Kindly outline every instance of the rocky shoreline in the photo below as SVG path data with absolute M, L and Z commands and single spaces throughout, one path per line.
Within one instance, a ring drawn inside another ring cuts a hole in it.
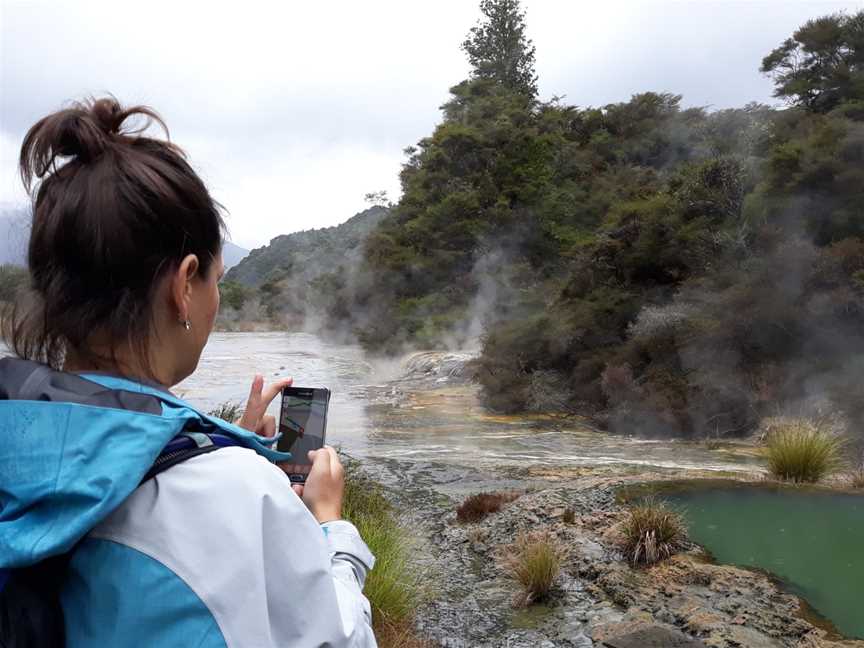
M 619 463 L 573 466 L 528 465 L 495 467 L 467 463 L 407 461 L 396 459 L 370 459 L 365 464 L 371 478 L 383 485 L 415 541 L 414 556 L 428 589 L 416 617 L 417 635 L 442 648 L 567 648 L 705 646 L 714 648 L 864 648 L 864 641 L 841 638 L 826 621 L 817 618 L 802 600 L 784 590 L 769 574 L 716 563 L 697 545 L 649 568 L 631 566 L 618 549 L 616 529 L 626 512 L 618 492 L 627 486 L 685 479 L 736 479 L 753 482 L 765 478 L 759 466 L 724 469 L 666 468 Z M 385 414 L 381 425 L 388 425 L 386 412 L 436 407 L 434 396 L 446 392 L 446 387 L 470 382 L 465 368 L 471 354 L 428 352 L 411 355 L 399 380 L 368 388 L 367 399 Z M 497 555 L 499 548 L 511 543 L 521 531 L 549 528 L 570 551 L 549 601 L 522 609 L 512 606 L 519 586 L 508 578 Z M 495 491 L 519 492 L 520 496 L 480 522 L 462 524 L 456 520 L 456 508 L 468 495 Z M 737 443 L 727 449 L 736 456 L 754 452 L 753 445 Z M 572 523 L 565 522 L 564 511 L 573 511 Z
M 715 563 L 697 546 L 651 568 L 632 568 L 616 548 L 615 529 L 625 510 L 615 493 L 628 484 L 708 475 L 648 471 L 635 473 L 609 466 L 572 469 L 495 470 L 383 460 L 369 466 L 383 484 L 416 540 L 415 557 L 428 585 L 427 600 L 417 614 L 417 633 L 441 648 L 599 647 L 633 631 L 667 629 L 694 639 L 711 648 L 760 648 L 787 647 L 864 648 L 864 641 L 841 639 L 824 623 L 815 624 L 801 600 L 785 592 L 766 574 Z M 550 601 L 520 609 L 511 605 L 518 587 L 507 578 L 496 557 L 496 549 L 513 541 L 520 530 L 551 529 L 571 550 Z M 479 523 L 457 523 L 454 510 L 466 495 L 495 490 L 513 490 L 522 495 Z M 565 509 L 575 512 L 570 525 L 562 519 Z

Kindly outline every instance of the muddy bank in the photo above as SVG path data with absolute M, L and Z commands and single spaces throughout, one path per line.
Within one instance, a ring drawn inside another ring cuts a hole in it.
M 602 646 L 605 640 L 648 626 L 671 627 L 712 647 L 864 647 L 864 641 L 843 640 L 822 623 L 814 622 L 799 599 L 785 592 L 766 575 L 730 566 L 712 564 L 697 546 L 652 568 L 632 568 L 616 548 L 615 527 L 622 517 L 624 507 L 615 499 L 618 488 L 631 483 L 682 477 L 681 471 L 641 471 L 635 474 L 618 467 L 476 469 L 451 465 L 384 460 L 367 463 L 367 467 L 385 486 L 417 538 L 416 556 L 429 584 L 429 598 L 418 614 L 419 634 L 446 648 L 507 646 L 513 648 L 565 646 L 582 647 Z M 517 587 L 500 568 L 496 553 L 499 547 L 513 541 L 520 531 L 549 527 L 572 551 L 557 582 L 554 596 L 546 603 L 520 609 L 511 606 Z M 469 494 L 492 490 L 516 490 L 524 494 L 498 512 L 477 523 L 458 524 L 454 508 Z M 571 525 L 561 519 L 568 507 L 576 514 Z M 687 476 L 701 476 L 695 470 Z

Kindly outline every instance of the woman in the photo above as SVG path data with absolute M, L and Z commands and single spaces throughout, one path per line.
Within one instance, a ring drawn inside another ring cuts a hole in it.
M 68 647 L 142 646 L 247 647 L 375 646 L 370 609 L 361 589 L 374 559 L 353 525 L 340 519 L 344 472 L 334 451 L 328 447 L 310 454 L 313 464 L 305 486 L 292 486 L 277 464 L 291 457 L 269 448 L 275 421 L 264 412 L 288 380 L 265 387 L 256 375 L 243 418 L 237 426 L 203 415 L 168 391 L 195 370 L 218 311 L 223 222 L 209 192 L 174 144 L 142 135 L 150 121 L 165 124 L 147 107 L 122 108 L 112 97 L 75 105 L 39 120 L 26 135 L 21 152 L 21 176 L 29 192 L 38 177 L 28 258 L 31 290 L 3 314 L 3 337 L 18 357 L 0 360 L 0 568 L 11 574 L 7 588 L 28 581 L 37 588 L 41 606 L 56 592 L 63 615 L 61 629 Z M 169 441 L 191 438 L 203 452 L 154 475 L 151 468 Z M 7 608 L 6 626 L 21 637 L 28 622 L 45 641 L 39 620 L 11 619 Z M 145 118 L 142 128 L 128 129 L 130 118 Z M 36 606 L 21 605 L 31 617 Z

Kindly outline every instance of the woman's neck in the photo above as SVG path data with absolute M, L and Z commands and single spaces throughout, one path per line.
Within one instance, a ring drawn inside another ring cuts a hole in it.
M 131 358 L 127 361 L 130 356 L 119 351 L 115 351 L 110 357 L 96 352 L 83 353 L 71 349 L 67 351 L 63 367 L 64 371 L 72 373 L 92 373 L 112 375 L 147 384 L 167 389 L 167 385 L 155 377 L 152 372 L 147 370 L 138 362 Z

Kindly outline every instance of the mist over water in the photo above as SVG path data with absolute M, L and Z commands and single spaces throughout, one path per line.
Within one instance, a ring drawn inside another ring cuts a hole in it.
M 668 469 L 693 468 L 708 470 L 760 470 L 759 461 L 747 456 L 712 452 L 699 444 L 687 444 L 671 440 L 640 440 L 597 432 L 572 421 L 561 423 L 540 416 L 492 416 L 480 405 L 476 386 L 427 373 L 429 362 L 417 362 L 417 353 L 388 364 L 368 360 L 359 346 L 328 343 L 309 333 L 213 333 L 194 374 L 175 388 L 175 392 L 202 410 L 210 410 L 224 402 L 245 403 L 253 374 L 262 373 L 268 381 L 292 375 L 295 386 L 328 388 L 333 392 L 327 427 L 327 441 L 357 457 L 479 466 L 565 466 L 620 464 Z M 272 403 L 270 412 L 278 416 L 278 402 Z

